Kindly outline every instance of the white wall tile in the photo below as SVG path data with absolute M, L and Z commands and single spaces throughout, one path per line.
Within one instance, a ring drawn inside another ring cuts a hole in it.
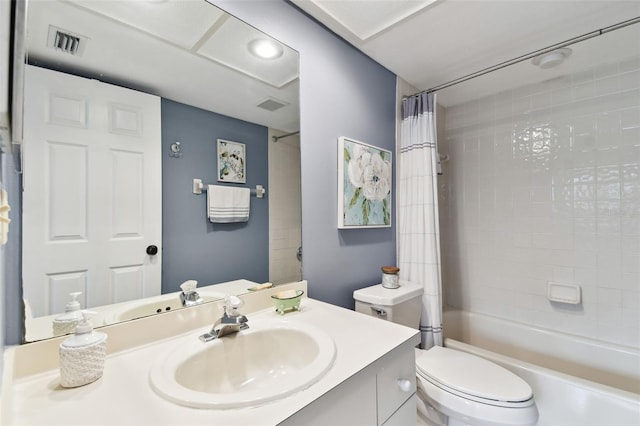
M 623 145 L 628 146 L 640 146 L 640 127 L 628 127 L 621 130 L 620 138 Z
M 623 129 L 635 127 L 640 127 L 640 108 L 631 108 L 620 111 L 621 122 L 621 126 Z
M 619 71 L 622 73 L 629 71 L 637 70 L 640 69 L 640 57 L 634 56 L 620 62 L 619 65 Z
M 588 81 L 588 82 L 573 86 L 572 93 L 572 100 L 583 100 L 594 97 L 595 93 L 595 83 L 592 81 Z
M 640 56 L 619 63 L 601 64 L 574 75 L 560 77 L 541 84 L 527 86 L 447 109 L 447 151 L 455 155 L 441 180 L 454 196 L 442 199 L 441 212 L 447 212 L 446 230 L 443 234 L 443 267 L 446 271 L 444 283 L 446 304 L 592 338 L 639 347 L 640 285 Z M 576 307 L 550 303 L 546 298 L 547 282 L 551 280 L 576 283 L 582 287 L 583 304 Z
M 619 73 L 618 63 L 610 63 L 606 64 L 602 64 L 595 67 L 595 79 L 599 79 L 616 75 Z
M 607 325 L 609 324 L 616 325 L 621 323 L 622 319 L 622 308 L 617 306 L 610 306 L 605 304 L 599 303 L 598 306 L 598 323 L 599 325 L 603 324 Z
M 569 266 L 553 266 L 553 281 L 573 283 L 574 279 L 574 268 Z
M 572 82 L 573 86 L 584 84 L 590 82 L 594 80 L 595 72 L 595 68 L 591 68 L 574 74 L 571 77 Z
M 621 268 L 623 273 L 628 274 L 640 274 L 640 253 L 633 253 L 623 252 L 622 257 Z
M 272 143 L 272 136 L 276 134 L 270 128 L 268 141 L 269 145 L 269 187 L 266 194 L 269 198 L 270 244 L 269 280 L 275 284 L 301 280 L 300 263 L 295 256 L 297 248 L 301 245 L 301 235 L 300 222 L 301 218 L 300 185 L 300 158 L 299 137 L 293 136 Z
M 565 104 L 571 102 L 572 98 L 572 91 L 571 87 L 564 87 L 562 88 L 556 89 L 551 92 L 551 98 L 553 106 L 557 106 Z
M 637 71 L 632 71 L 627 73 L 621 74 L 618 79 L 619 81 L 619 89 L 624 91 L 625 90 L 637 89 L 640 85 L 640 71 L 636 70 Z

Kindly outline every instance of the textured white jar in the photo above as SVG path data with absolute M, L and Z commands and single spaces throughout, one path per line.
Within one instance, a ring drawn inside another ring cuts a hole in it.
M 84 320 L 76 326 L 76 333 L 66 339 L 61 343 L 59 347 L 61 383 L 62 387 L 76 387 L 85 385 L 95 381 L 102 376 L 104 368 L 106 356 L 106 348 L 107 334 L 94 331 L 92 326 L 88 319 L 89 312 L 83 311 Z
M 54 318 L 52 323 L 53 331 L 53 335 L 56 336 L 73 333 L 76 329 L 77 325 L 83 321 L 83 315 L 80 309 L 80 304 L 77 299 L 82 293 L 80 292 L 72 292 L 70 294 L 71 300 L 65 305 L 65 313 Z
M 399 279 L 397 274 L 389 274 L 383 273 L 382 276 L 382 286 L 386 288 L 395 289 L 399 287 Z
M 391 289 L 395 289 L 399 288 L 399 278 L 398 273 L 400 269 L 394 266 L 382 266 L 381 269 L 383 273 L 382 276 L 382 287 Z

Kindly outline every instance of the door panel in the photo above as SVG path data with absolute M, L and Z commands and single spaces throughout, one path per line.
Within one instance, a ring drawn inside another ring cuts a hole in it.
M 47 141 L 48 154 L 48 170 L 49 230 L 50 241 L 56 241 L 87 240 L 87 204 L 88 200 L 87 181 L 87 150 L 85 146 L 68 143 L 55 142 Z
M 144 162 L 143 153 L 118 151 L 116 150 L 111 153 L 113 176 L 112 191 L 113 195 L 112 206 L 112 238 L 140 237 L 143 233 L 143 215 L 144 209 L 143 202 L 144 198 L 142 192 L 143 188 L 144 172 L 143 166 Z
M 115 303 L 142 298 L 144 282 L 143 277 L 144 265 L 134 265 L 125 267 L 111 268 L 111 290 L 113 299 Z
M 56 274 L 51 274 L 47 275 L 47 286 L 45 289 L 48 294 L 49 306 L 49 310 L 53 312 L 64 312 L 65 306 L 69 299 L 69 293 L 76 292 L 82 292 L 83 294 L 78 299 L 82 306 L 86 306 L 86 299 L 82 296 L 86 294 L 87 271 L 78 271 L 76 272 L 68 272 Z

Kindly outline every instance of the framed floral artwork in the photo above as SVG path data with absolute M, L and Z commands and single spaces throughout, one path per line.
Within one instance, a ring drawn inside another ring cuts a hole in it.
M 345 137 L 339 137 L 338 142 L 338 229 L 391 227 L 392 163 L 392 152 Z
M 246 183 L 246 151 L 245 144 L 221 139 L 217 139 L 217 174 L 219 182 L 242 183 Z

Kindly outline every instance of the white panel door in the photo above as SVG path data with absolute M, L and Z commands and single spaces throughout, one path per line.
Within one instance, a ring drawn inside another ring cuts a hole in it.
M 25 77 L 23 215 L 23 290 L 34 316 L 41 316 L 63 312 L 70 291 L 82 291 L 81 305 L 88 308 L 161 294 L 161 133 L 160 98 L 120 87 L 27 65 Z M 156 255 L 148 255 L 146 248 L 153 245 L 159 247 Z

